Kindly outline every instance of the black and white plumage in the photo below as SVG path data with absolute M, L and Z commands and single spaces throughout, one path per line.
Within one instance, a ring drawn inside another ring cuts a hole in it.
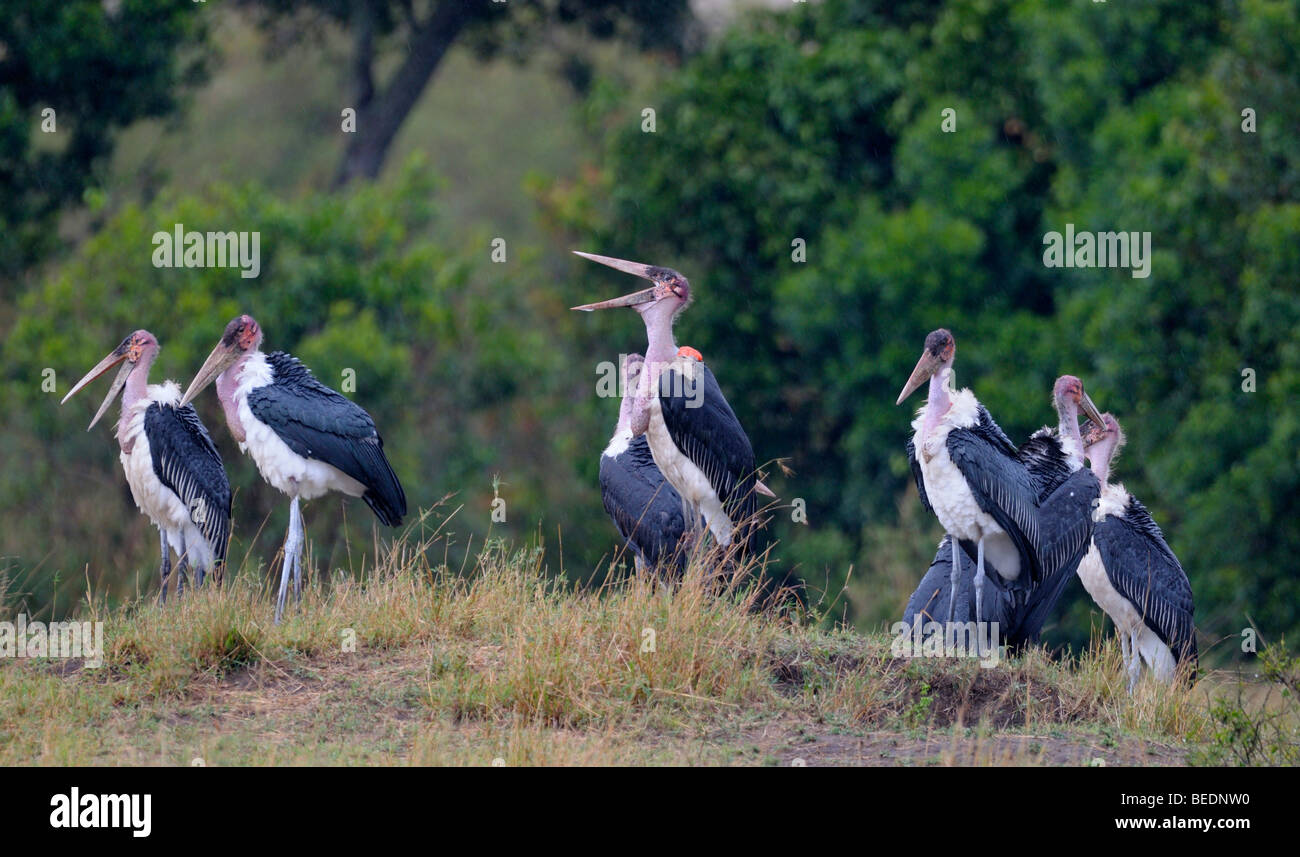
M 660 374 L 658 398 L 651 404 L 652 416 L 648 433 L 654 457 L 669 479 L 689 500 L 688 507 L 699 511 L 719 544 L 728 545 L 739 527 L 742 540 L 749 537 L 758 509 L 758 484 L 753 447 L 707 365 L 690 355 L 681 354 Z
M 182 405 L 179 387 L 172 381 L 149 385 L 146 376 L 160 349 L 156 339 L 150 332 L 140 329 L 129 336 L 71 389 L 64 401 L 119 362 L 122 366 L 106 398 L 89 426 L 93 428 L 120 391 L 123 406 L 117 429 L 120 458 L 134 502 L 160 531 L 160 601 L 166 601 L 172 550 L 178 557 L 177 594 L 183 592 L 187 568 L 194 567 L 196 583 L 201 584 L 209 571 L 220 579 L 226 558 L 231 529 L 232 494 L 220 455 L 192 406 Z
M 173 404 L 163 404 L 155 398 L 144 412 L 144 430 L 155 476 L 189 511 L 189 521 L 203 538 L 199 542 L 211 547 L 214 568 L 225 563 L 231 529 L 232 494 L 222 460 L 209 434 L 192 405 L 177 407 Z M 166 399 L 179 402 L 179 386 L 168 382 Z M 195 541 L 191 536 L 185 543 Z
M 910 600 L 903 621 L 935 620 L 936 611 L 951 612 L 954 621 L 969 621 L 958 617 L 980 615 L 987 621 L 996 621 L 1004 641 L 1016 647 L 1036 641 L 1043 626 L 1082 559 L 1092 533 L 1091 511 L 1101 489 L 1095 475 L 1083 468 L 1083 448 L 1078 426 L 1077 408 L 1093 413 L 1097 410 L 1075 376 L 1061 376 L 1054 387 L 1054 402 L 1059 418 L 1058 430 L 1042 429 L 1014 451 L 1015 459 L 1024 467 L 1032 491 L 1034 523 L 1030 545 L 1040 576 L 1010 580 L 990 560 L 988 564 L 994 573 L 986 576 L 979 600 L 974 598 L 974 584 L 950 578 L 954 562 L 963 573 L 971 556 L 971 544 L 965 543 L 954 553 L 951 537 L 944 539 L 927 574 Z M 978 421 L 988 440 L 1004 452 L 1009 442 L 989 418 Z M 943 593 L 936 591 L 941 584 L 947 587 Z
M 918 455 L 916 440 L 921 439 L 920 430 L 907 443 L 907 454 L 923 507 L 939 516 L 949 530 L 956 530 L 967 545 L 976 546 L 985 531 L 990 553 L 998 553 L 1006 570 L 1001 575 L 1010 580 L 1019 579 L 1022 568 L 1028 568 L 1031 581 L 1041 578 L 1041 567 L 1032 546 L 1037 541 L 1037 488 L 1024 463 L 1017 458 L 1017 449 L 987 411 L 966 389 L 956 394 L 956 403 L 945 426 L 941 422 L 942 442 L 931 437 L 932 451 Z
M 1008 582 L 991 562 L 982 588 L 982 621 L 998 623 L 1001 642 L 1017 648 L 1037 641 L 1044 625 L 1083 558 L 1092 534 L 1091 512 L 1099 494 L 1099 483 L 1088 470 L 1078 470 L 1059 486 L 1040 506 L 1040 562 L 1045 571 L 1044 579 L 1034 586 Z M 956 556 L 962 572 L 955 586 L 951 576 L 953 557 L 951 537 L 945 535 L 928 570 L 906 605 L 903 621 L 907 623 L 951 620 L 958 622 L 975 621 L 976 614 L 973 584 L 976 560 L 969 544 L 959 546 Z M 956 601 L 951 601 L 954 587 L 957 591 Z
M 907 446 L 909 461 L 924 506 L 935 514 L 950 537 L 974 546 L 976 555 L 975 593 L 977 622 L 982 613 L 983 580 L 989 564 L 1010 584 L 1024 577 L 1033 585 L 1042 578 L 1037 552 L 1037 493 L 1024 464 L 1017 459 L 1014 446 L 969 389 L 952 389 L 952 366 L 956 344 L 950 332 L 941 328 L 928 334 L 922 354 L 898 399 L 899 405 L 921 385 L 930 382 L 927 400 L 912 423 L 914 434 Z M 959 599 L 950 593 L 950 606 Z
M 585 258 L 650 281 L 651 287 L 606 301 L 572 308 L 583 311 L 629 306 L 639 313 L 647 331 L 646 367 L 639 378 L 633 397 L 631 428 L 634 436 L 646 433 L 655 463 L 682 498 L 685 518 L 694 534 L 701 518 L 718 545 L 748 550 L 756 527 L 757 493 L 769 493 L 758 478 L 752 446 L 712 373 L 691 348 L 678 349 L 672 334 L 673 321 L 691 300 L 691 287 L 685 276 L 671 269 L 579 252 Z
M 686 552 L 680 544 L 686 527 L 681 498 L 656 465 L 645 434 L 633 437 L 631 426 L 633 398 L 629 393 L 644 367 L 644 358 L 638 354 L 625 355 L 620 367 L 620 389 L 624 391 L 616 430 L 600 458 L 599 479 L 603 504 L 627 546 L 633 552 L 638 570 L 663 566 L 680 571 L 685 564 Z
M 662 567 L 680 571 L 685 563 L 686 553 L 681 548 L 681 540 L 686 528 L 681 498 L 656 465 L 645 436 L 615 436 L 600 458 L 599 479 L 604 506 L 628 547 L 633 551 L 638 569 Z
M 256 385 L 264 376 L 255 369 L 249 372 L 250 383 L 244 388 L 248 409 L 256 421 L 270 428 L 294 455 L 330 466 L 364 488 L 361 497 L 386 526 L 398 526 L 406 512 L 406 502 L 402 486 L 383 452 L 383 443 L 369 414 L 353 402 L 317 380 L 306 366 L 290 355 L 279 351 L 264 355 L 270 382 Z M 267 478 L 274 484 L 284 478 L 273 456 L 267 456 L 268 468 L 275 472 L 277 479 Z M 308 500 L 317 495 L 312 488 L 300 489 L 299 496 Z M 330 485 L 337 490 L 353 493 L 341 485 Z M 305 474 L 294 478 L 302 480 L 309 478 Z
M 298 598 L 301 591 L 301 553 L 304 537 L 300 504 L 333 491 L 364 499 L 384 525 L 398 526 L 407 510 L 403 488 L 383 452 L 383 443 L 370 416 L 356 404 L 318 381 L 300 361 L 279 351 L 267 355 L 260 350 L 262 330 L 250 316 L 244 315 L 230 321 L 222 337 L 187 389 L 183 401 L 187 403 L 214 379 L 230 431 L 244 451 L 252 457 L 265 481 L 290 497 L 290 522 L 275 619 L 278 623 L 282 614 L 290 575 Z
M 1094 471 L 1103 485 L 1100 501 L 1093 516 L 1095 525 L 1090 547 L 1077 573 L 1094 601 L 1113 619 L 1120 637 L 1132 692 L 1144 662 L 1160 681 L 1172 681 L 1180 664 L 1190 664 L 1189 677 L 1194 678 L 1198 654 L 1195 634 L 1193 593 L 1187 575 L 1145 506 L 1119 483 L 1107 482 L 1113 457 L 1125 442 L 1122 430 L 1112 415 L 1104 414 L 1102 423 L 1091 428 L 1087 451 Z

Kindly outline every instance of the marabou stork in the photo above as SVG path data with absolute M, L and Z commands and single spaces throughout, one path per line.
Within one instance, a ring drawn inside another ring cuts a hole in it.
M 900 404 L 928 379 L 930 395 L 912 423 L 914 434 L 906 449 L 923 507 L 934 512 L 947 532 L 954 552 L 960 540 L 976 546 L 977 555 L 975 583 L 976 621 L 983 621 L 982 599 L 986 552 L 1003 579 L 1015 582 L 1025 570 L 1034 583 L 1042 578 L 1035 545 L 1037 494 L 1025 466 L 1015 458 L 1016 448 L 968 388 L 957 392 L 953 386 L 954 338 L 948 330 L 937 329 L 926 336 L 923 352 L 895 404 Z M 949 600 L 950 621 L 958 598 L 955 578 Z
M 604 506 L 628 546 L 633 550 L 637 569 L 654 568 L 663 564 L 679 571 L 684 564 L 686 552 L 681 549 L 681 540 L 686 528 L 681 498 L 656 465 L 645 435 L 633 436 L 631 426 L 634 397 L 631 393 L 643 368 L 644 358 L 638 354 L 628 354 L 621 365 L 621 389 L 625 391 L 621 403 L 617 428 L 600 458 L 599 478 Z
M 263 330 L 250 315 L 240 315 L 228 324 L 223 335 L 187 389 L 181 403 L 188 403 L 214 379 L 227 424 L 241 450 L 251 455 L 265 481 L 291 498 L 289 528 L 284 547 L 284 559 L 275 615 L 278 624 L 284 609 L 289 577 L 292 572 L 295 597 L 301 599 L 301 553 L 305 536 L 299 504 L 335 491 L 363 499 L 383 524 L 397 527 L 408 510 L 403 489 L 383 452 L 383 443 L 369 414 L 353 402 L 318 381 L 302 363 L 284 352 L 262 353 Z
M 70 390 L 63 402 L 120 362 L 121 367 L 87 430 L 94 427 L 120 392 L 123 400 L 117 430 L 120 458 L 135 503 L 160 531 L 161 570 L 160 604 L 166 601 L 172 549 L 177 553 L 177 595 L 183 592 L 186 566 L 194 566 L 197 584 L 203 583 L 205 571 L 213 571 L 219 583 L 226 556 L 231 527 L 231 491 L 221 458 L 193 407 L 182 402 L 179 386 L 169 379 L 162 384 L 148 384 L 148 372 L 160 349 L 157 339 L 143 328 L 129 335 Z
M 579 252 L 579 256 L 650 281 L 651 287 L 605 301 L 573 307 L 581 311 L 630 306 L 643 318 L 648 338 L 645 366 L 639 377 L 631 405 L 630 424 L 633 436 L 646 434 L 655 463 L 682 498 L 686 522 L 696 534 L 701 516 L 719 546 L 746 545 L 754 527 L 760 490 L 751 443 L 721 391 L 711 370 L 692 354 L 679 352 L 671 329 L 676 318 L 692 299 L 688 279 L 672 269 Z
M 1136 687 L 1142 660 L 1161 681 L 1172 681 L 1178 664 L 1188 660 L 1192 666 L 1190 678 L 1194 679 L 1198 655 L 1195 635 L 1193 597 L 1188 577 L 1144 505 L 1119 483 L 1108 483 L 1111 463 L 1127 439 L 1112 414 L 1107 414 L 1087 428 L 1086 453 L 1102 486 L 1100 503 L 1093 515 L 1095 526 L 1089 549 L 1077 572 L 1091 597 L 1115 623 L 1129 677 L 1129 693 Z
M 989 561 L 995 573 L 987 576 L 978 594 L 966 579 L 966 567 L 976 563 L 969 555 L 969 543 L 962 552 L 954 549 L 951 536 L 945 536 L 928 571 L 907 605 L 903 621 L 912 624 L 918 617 L 948 615 L 950 621 L 968 621 L 973 614 L 997 623 L 1006 642 L 1015 647 L 1036 641 L 1042 627 L 1083 556 L 1092 532 L 1090 511 L 1100 492 L 1098 481 L 1084 466 L 1083 441 L 1078 424 L 1078 411 L 1097 412 L 1080 379 L 1066 375 L 1057 380 L 1053 389 L 1053 404 L 1058 414 L 1058 428 L 1042 428 L 1016 450 L 1015 458 L 1025 467 L 1036 495 L 1036 533 L 1033 547 L 1042 576 L 1039 581 L 1009 580 Z M 960 571 L 955 579 L 950 575 L 954 562 Z M 924 493 L 924 484 L 918 479 L 918 490 Z M 978 602 L 977 609 L 971 610 L 971 600 Z

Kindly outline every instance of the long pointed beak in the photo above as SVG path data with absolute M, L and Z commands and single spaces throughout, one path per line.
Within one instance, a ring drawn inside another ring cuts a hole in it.
M 74 395 L 91 382 L 107 372 L 119 363 L 123 364 L 119 370 L 109 391 L 88 427 L 87 432 L 97 423 L 120 392 L 134 367 L 134 363 L 126 362 L 126 353 L 115 350 L 104 358 L 74 385 L 60 403 L 65 403 Z
M 902 404 L 913 392 L 927 381 L 938 369 L 941 365 L 939 358 L 933 355 L 926 349 L 915 366 L 908 380 L 896 401 L 896 405 Z
M 655 300 L 655 288 L 651 287 L 605 301 L 572 307 L 571 309 L 579 311 L 591 311 L 599 309 L 633 306 Z M 650 273 L 652 266 L 620 259 L 582 252 L 574 250 L 575 254 L 582 257 L 644 279 L 653 280 Z
M 1081 407 L 1086 416 L 1096 425 L 1104 429 L 1105 423 L 1104 418 L 1097 407 L 1086 392 L 1082 392 Z
M 180 402 L 180 407 L 187 405 L 207 386 L 236 359 L 237 353 L 234 349 L 218 343 L 189 385 Z
M 651 273 L 653 266 L 643 264 L 625 260 L 578 251 L 572 251 L 577 255 L 584 258 L 648 280 L 653 280 Z

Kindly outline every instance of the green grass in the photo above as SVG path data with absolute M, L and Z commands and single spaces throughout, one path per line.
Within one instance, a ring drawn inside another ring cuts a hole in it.
M 1132 699 L 1126 693 L 1116 645 L 1099 641 L 1081 658 L 1058 661 L 1037 650 L 984 670 L 971 661 L 891 658 L 888 635 L 818 630 L 812 616 L 758 604 L 754 587 L 707 583 L 697 568 L 675 586 L 632 575 L 593 591 L 547 574 L 540 549 L 490 544 L 464 573 L 431 564 L 435 538 L 423 543 L 398 541 L 365 578 L 312 579 L 300 608 L 290 610 L 282 626 L 271 625 L 271 595 L 260 566 L 160 608 L 150 597 L 112 609 L 87 604 L 83 618 L 105 621 L 106 656 L 98 670 L 68 660 L 0 661 L 0 764 L 493 764 L 786 764 L 796 763 L 955 764 L 1180 764 L 1210 739 L 1210 680 L 1191 688 L 1144 682 Z

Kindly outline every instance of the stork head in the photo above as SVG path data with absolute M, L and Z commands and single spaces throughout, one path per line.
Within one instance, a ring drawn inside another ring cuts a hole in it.
M 691 302 L 691 287 L 685 276 L 670 268 L 654 266 L 587 253 L 575 251 L 576 255 L 636 276 L 651 282 L 651 287 L 600 302 L 571 307 L 575 310 L 584 311 L 618 307 L 632 307 L 649 322 L 652 318 L 667 317 L 670 321 Z
M 211 382 L 243 356 L 257 350 L 263 341 L 263 334 L 259 325 L 251 316 L 244 314 L 235 318 L 227 325 L 221 338 L 191 382 L 181 401 L 182 406 L 188 403 Z
M 955 340 L 948 330 L 940 328 L 927 335 L 922 354 L 895 404 L 900 404 L 941 369 L 951 367 L 955 353 Z
M 1091 463 L 1094 472 L 1102 483 L 1106 482 L 1113 459 L 1126 443 L 1126 436 L 1112 414 L 1104 413 L 1099 419 L 1086 421 L 1081 427 L 1085 453 Z
M 1063 375 L 1058 378 L 1054 385 L 1053 400 L 1056 411 L 1063 416 L 1077 416 L 1080 409 L 1092 423 L 1100 424 L 1104 421 L 1102 415 L 1084 389 L 1084 385 L 1078 377 L 1071 375 Z
M 120 363 L 120 368 L 105 398 L 88 427 L 88 431 L 96 424 L 121 392 L 131 374 L 140 366 L 148 367 L 159 350 L 159 345 L 155 337 L 146 330 L 140 329 L 127 336 L 120 344 L 75 384 L 61 402 L 65 402 L 89 383 Z

